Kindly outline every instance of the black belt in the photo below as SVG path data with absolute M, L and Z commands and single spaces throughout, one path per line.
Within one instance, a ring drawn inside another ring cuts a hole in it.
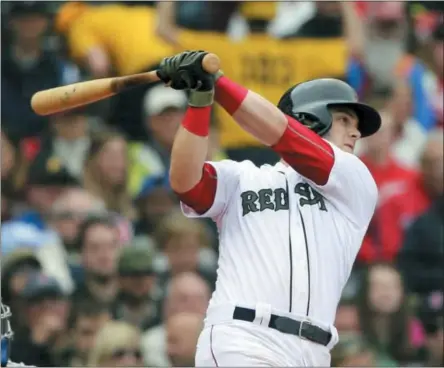
M 270 320 L 268 327 L 284 333 L 295 335 L 308 340 L 322 345 L 327 346 L 333 336 L 330 332 L 326 331 L 321 328 L 306 321 L 299 321 L 286 317 L 271 314 Z M 253 322 L 257 312 L 253 309 L 239 307 L 235 307 L 233 315 L 233 319 L 242 321 Z

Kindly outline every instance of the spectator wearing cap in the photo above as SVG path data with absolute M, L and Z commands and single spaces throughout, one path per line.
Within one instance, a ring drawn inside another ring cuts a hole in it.
M 163 176 L 154 176 L 146 177 L 135 201 L 136 208 L 138 209 L 138 218 L 135 227 L 135 231 L 136 235 L 141 236 L 150 237 L 157 227 L 160 222 L 177 204 L 177 200 L 170 188 L 167 175 Z
M 34 274 L 29 274 L 25 285 L 20 294 L 24 304 L 22 317 L 27 325 L 23 328 L 16 331 L 15 340 L 11 350 L 11 359 L 22 362 L 28 365 L 43 366 L 57 366 L 57 353 L 59 349 L 63 349 L 67 343 L 67 336 L 66 332 L 70 305 L 68 297 L 55 279 L 42 273 L 36 273 Z
M 104 201 L 108 210 L 114 212 L 131 219 L 135 216 L 129 192 L 127 179 L 129 167 L 129 160 L 127 150 L 127 142 L 123 136 L 114 132 L 105 132 L 105 133 L 94 135 L 90 147 L 84 166 L 83 179 L 84 188 L 91 193 L 100 198 Z
M 141 246 L 130 246 L 123 249 L 118 261 L 118 273 L 119 291 L 115 302 L 112 309 L 114 318 L 120 320 L 133 324 L 142 330 L 150 328 L 160 323 L 160 315 L 157 304 L 155 300 L 156 277 L 153 266 L 153 257 L 151 252 L 148 248 Z
M 442 289 L 438 291 L 435 291 L 423 297 L 420 303 L 419 310 L 419 316 L 424 328 L 426 337 L 425 340 L 425 354 L 424 361 L 422 366 L 429 367 L 440 367 L 444 366 L 444 356 L 443 352 L 444 340 L 444 326 L 443 322 L 444 306 L 443 302 L 444 298 Z
M 189 272 L 185 272 L 173 277 L 167 285 L 166 296 L 162 306 L 162 324 L 154 327 L 146 331 L 142 336 L 142 348 L 145 364 L 149 366 L 162 367 L 170 367 L 171 363 L 168 357 L 167 350 L 167 342 L 166 325 L 171 317 L 180 313 L 190 313 L 199 315 L 203 318 L 206 312 L 211 295 L 211 291 L 207 283 L 199 275 Z
M 10 253 L 20 250 L 28 250 L 32 252 L 39 261 L 44 271 L 56 278 L 66 292 L 72 292 L 73 288 L 73 283 L 70 274 L 68 266 L 66 262 L 66 255 L 62 244 L 59 243 L 57 234 L 50 230 L 41 230 L 30 224 L 19 222 L 12 222 L 4 223 L 1 230 L 2 240 L 2 253 L 5 257 Z
M 416 219 L 416 221 L 408 228 L 404 237 L 404 241 L 398 257 L 398 265 L 403 274 L 408 290 L 416 294 L 423 295 L 427 295 L 432 292 L 442 289 L 444 282 L 444 252 L 443 248 L 444 240 L 443 228 L 444 222 L 444 197 L 443 195 L 433 203 L 430 209 Z
M 15 312 L 12 316 L 11 323 L 14 331 L 20 328 L 23 321 L 20 317 L 22 309 L 19 296 L 26 284 L 26 281 L 29 273 L 34 273 L 42 270 L 42 266 L 32 249 L 17 249 L 6 255 L 2 248 L 1 271 L 1 292 L 2 302 L 11 307 Z
M 27 177 L 27 184 L 25 188 L 26 202 L 31 208 L 15 218 L 13 220 L 31 224 L 42 230 L 47 228 L 46 217 L 56 199 L 68 189 L 79 186 L 79 182 L 66 171 L 58 157 L 52 155 L 49 153 L 37 157 L 30 165 Z
M 79 279 L 73 296 L 73 302 L 78 303 L 87 300 L 92 300 L 109 305 L 113 303 L 118 290 L 117 269 L 117 265 L 121 244 L 115 218 L 109 215 L 88 216 L 82 223 L 79 230 L 78 245 L 80 252 L 81 265 L 83 269 L 83 277 Z
M 37 157 L 40 155 L 57 157 L 66 171 L 73 177 L 81 181 L 83 173 L 83 166 L 91 143 L 89 123 L 91 119 L 88 116 L 85 108 L 76 108 L 66 111 L 51 115 L 49 119 L 49 125 L 50 129 L 39 137 L 39 139 L 29 139 L 25 140 L 24 145 L 33 146 L 34 144 L 37 148 L 35 149 Z M 81 77 L 80 72 L 71 78 L 71 83 L 81 82 Z M 32 150 L 31 146 L 28 150 Z
M 4 4 L 9 16 L 8 29 L 11 35 L 10 40 L 2 48 L 2 84 L 1 88 L 2 122 L 14 139 L 20 139 L 24 137 L 36 136 L 47 129 L 48 118 L 36 115 L 31 109 L 29 102 L 33 94 L 37 91 L 54 87 L 72 82 L 71 76 L 76 68 L 70 63 L 63 60 L 53 52 L 45 49 L 44 44 L 45 35 L 50 25 L 50 14 L 47 2 L 36 1 L 15 1 Z
M 129 145 L 129 154 L 131 164 L 129 174 L 129 184 L 130 192 L 134 199 L 143 188 L 144 181 L 153 176 L 165 176 L 169 168 L 170 155 L 175 134 L 183 118 L 187 105 L 187 97 L 184 91 L 180 91 L 169 88 L 166 88 L 162 85 L 158 84 L 148 90 L 144 96 L 142 105 L 139 107 L 143 112 L 145 129 L 150 137 L 149 143 L 143 143 L 132 141 Z

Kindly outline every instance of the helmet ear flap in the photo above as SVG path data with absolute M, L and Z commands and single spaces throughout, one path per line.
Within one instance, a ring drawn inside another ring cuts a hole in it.
M 324 124 L 322 124 L 320 120 L 315 116 L 311 114 L 303 113 L 296 113 L 298 114 L 294 114 L 295 119 L 305 126 L 319 135 L 324 135 L 328 130 Z

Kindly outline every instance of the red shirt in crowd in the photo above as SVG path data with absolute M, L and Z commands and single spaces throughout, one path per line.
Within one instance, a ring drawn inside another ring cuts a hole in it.
M 414 219 L 427 210 L 431 203 L 431 201 L 424 188 L 421 175 L 414 171 L 405 168 L 390 159 L 387 165 L 383 167 L 378 167 L 372 164 L 364 157 L 362 160 L 368 167 L 374 177 L 379 189 L 379 203 L 358 256 L 358 260 L 367 263 L 378 260 L 393 261 L 397 255 L 403 241 L 403 235 L 406 228 Z

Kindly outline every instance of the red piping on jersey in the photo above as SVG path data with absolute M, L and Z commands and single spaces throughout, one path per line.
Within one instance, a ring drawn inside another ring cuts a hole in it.
M 182 126 L 188 131 L 198 136 L 205 137 L 209 136 L 209 129 L 211 114 L 211 106 L 199 107 L 193 107 L 189 106 L 186 111 L 185 115 L 182 122 Z
M 232 116 L 239 108 L 246 97 L 248 93 L 248 89 L 236 83 L 225 76 L 221 76 L 216 83 L 215 96 L 215 100 Z
M 210 163 L 205 163 L 202 172 L 202 177 L 200 181 L 190 190 L 184 193 L 177 193 L 180 200 L 185 204 L 194 210 L 197 214 L 202 214 L 206 212 L 210 209 L 213 204 L 216 195 L 217 183 L 217 176 L 215 168 Z
M 277 153 L 292 167 L 300 174 L 319 185 L 325 185 L 328 181 L 332 169 L 334 164 L 334 153 L 332 147 L 318 135 L 291 117 L 287 116 L 288 125 L 282 136 L 276 144 L 271 147 Z

